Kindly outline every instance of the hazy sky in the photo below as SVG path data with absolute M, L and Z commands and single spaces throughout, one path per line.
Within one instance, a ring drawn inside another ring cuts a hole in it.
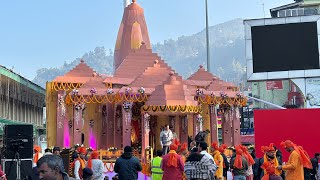
M 24 0 L 11 0 L 7 1 L 0 1 L 0 64 L 10 68 L 14 67 L 14 71 L 32 80 L 36 74 L 36 70 L 43 67 L 57 67 L 62 65 L 65 61 L 69 62 L 98 46 L 102 46 L 113 49 L 123 11 L 123 0 L 32 0 L 28 1 Z M 153 44 L 163 41 L 170 38 L 176 38 L 182 35 L 190 35 L 201 31 L 205 26 L 205 13 L 204 0 L 136 0 L 144 9 L 150 37 Z M 293 0 L 208 0 L 209 4 L 209 24 L 213 25 L 237 18 L 241 18 L 248 19 L 265 17 L 269 17 L 269 9 L 278 6 L 293 2 Z

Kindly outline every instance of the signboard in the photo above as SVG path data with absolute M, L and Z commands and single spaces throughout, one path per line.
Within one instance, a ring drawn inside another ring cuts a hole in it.
M 282 80 L 277 80 L 275 81 L 266 81 L 266 86 L 267 90 L 273 90 L 277 89 L 278 90 L 282 90 L 283 88 L 283 84 Z
M 307 104 L 307 108 L 320 108 L 320 78 L 309 78 L 311 79 L 306 79 L 306 96 L 305 94 Z

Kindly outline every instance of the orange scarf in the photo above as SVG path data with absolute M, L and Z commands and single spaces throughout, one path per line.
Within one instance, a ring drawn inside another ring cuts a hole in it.
M 303 166 L 304 167 L 310 169 L 312 169 L 312 166 L 309 156 L 305 150 L 300 146 L 294 146 L 294 149 L 299 153 Z
M 242 169 L 243 165 L 242 167 L 242 156 L 243 152 L 240 148 L 236 148 L 236 159 L 235 157 L 234 165 L 232 165 L 238 169 Z
M 178 160 L 176 154 L 177 154 L 175 150 L 170 150 L 168 154 L 169 155 L 169 159 L 167 163 L 168 168 L 169 167 L 173 166 L 174 167 L 178 167 Z
M 269 180 L 270 175 L 275 174 L 276 169 L 274 165 L 269 161 L 264 161 L 263 166 L 262 164 L 261 168 L 264 169 L 264 175 L 261 180 Z
M 35 152 L 34 159 L 33 160 L 36 165 L 37 163 L 37 162 L 39 159 L 39 152 L 37 152 L 36 154 Z
M 274 159 L 270 160 L 268 159 L 266 153 L 264 156 L 264 162 L 269 162 L 269 164 L 265 164 L 265 165 L 269 165 L 267 166 L 261 166 L 262 169 L 264 169 L 264 173 L 265 175 L 270 173 L 268 171 L 269 166 L 270 166 L 272 166 L 269 168 L 274 167 L 275 171 L 274 174 L 279 175 L 281 175 L 282 172 L 280 172 L 282 171 L 275 168 L 279 166 L 279 163 L 276 157 Z
M 77 160 L 78 160 L 80 164 L 80 168 L 81 170 L 85 168 L 85 160 L 84 160 L 81 158 L 77 158 Z

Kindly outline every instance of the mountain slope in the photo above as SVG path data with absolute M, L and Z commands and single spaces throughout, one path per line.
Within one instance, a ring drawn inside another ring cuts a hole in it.
M 210 27 L 209 31 L 210 39 L 211 71 L 225 80 L 236 82 L 238 83 L 243 76 L 244 70 L 245 58 L 244 54 L 245 50 L 244 39 L 244 31 L 243 20 L 237 19 Z M 160 43 L 153 45 L 153 51 L 157 53 L 171 66 L 180 74 L 186 78 L 196 71 L 200 64 L 206 64 L 206 41 L 205 30 L 190 36 L 182 36 L 175 40 L 170 39 Z M 82 56 L 86 63 L 99 73 L 108 74 L 112 74 L 112 69 L 113 58 L 111 49 L 108 56 L 105 47 L 98 47 L 94 50 L 89 52 Z M 57 76 L 62 75 L 67 72 L 80 62 L 78 58 L 69 63 L 65 63 L 61 67 L 55 68 L 43 68 L 38 70 L 34 82 L 44 87 L 46 81 L 52 81 Z

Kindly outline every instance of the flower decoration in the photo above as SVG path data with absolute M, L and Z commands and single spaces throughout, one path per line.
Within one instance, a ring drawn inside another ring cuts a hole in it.
M 64 105 L 64 97 L 62 95 L 59 99 L 59 101 L 58 101 L 60 106 Z
M 196 91 L 197 96 L 200 96 L 204 94 L 203 91 L 204 90 L 198 89 Z
M 114 92 L 112 88 L 108 88 L 107 90 L 107 94 L 113 94 Z
M 78 103 L 74 105 L 75 109 L 78 111 L 84 109 L 84 104 L 82 103 Z
M 131 87 L 127 87 L 125 91 L 125 94 L 128 95 L 132 92 L 132 88 Z
M 198 123 L 202 123 L 203 122 L 203 118 L 201 114 L 198 114 L 197 117 L 197 121 Z
M 97 92 L 96 88 L 91 88 L 90 93 L 93 95 L 97 93 Z
M 243 98 L 243 93 L 241 92 L 237 92 L 236 96 L 240 98 Z
M 223 91 L 221 93 L 220 91 L 220 96 L 223 98 L 227 98 L 228 97 L 226 93 Z
M 114 152 L 118 150 L 119 149 L 115 147 L 111 147 L 106 150 Z
M 129 102 L 124 102 L 123 104 L 123 108 L 127 111 L 128 111 L 132 108 L 132 104 Z
M 145 88 L 144 87 L 140 87 L 142 88 L 138 89 L 138 91 L 140 94 L 144 94 L 145 92 Z
M 74 89 L 72 91 L 72 95 L 77 96 L 79 91 L 80 90 Z

